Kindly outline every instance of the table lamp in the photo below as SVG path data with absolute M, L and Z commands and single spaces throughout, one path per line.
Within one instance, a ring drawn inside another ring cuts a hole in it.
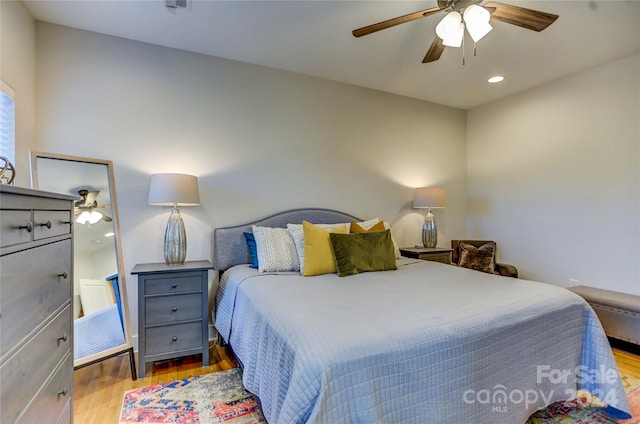
M 424 188 L 417 188 L 414 193 L 413 202 L 413 208 L 417 208 L 420 209 L 425 208 L 429 210 L 425 216 L 422 231 L 422 240 L 424 248 L 435 248 L 437 245 L 437 231 L 435 218 L 431 210 L 431 209 L 444 208 L 446 204 L 446 194 L 444 188 L 430 187 Z
M 200 204 L 199 199 L 198 182 L 197 177 L 191 175 L 172 173 L 158 173 L 151 175 L 148 200 L 149 205 L 164 206 L 172 206 L 173 209 L 167 223 L 164 241 L 164 250 L 165 262 L 168 264 L 183 264 L 186 257 L 187 245 L 186 234 L 184 225 L 178 206 L 196 206 Z

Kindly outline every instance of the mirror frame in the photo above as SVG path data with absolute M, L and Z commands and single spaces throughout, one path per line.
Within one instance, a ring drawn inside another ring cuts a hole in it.
M 74 369 L 80 368 L 129 351 L 133 379 L 136 379 L 135 364 L 133 357 L 133 345 L 131 336 L 129 316 L 128 298 L 126 288 L 125 270 L 121 245 L 121 234 L 120 232 L 115 180 L 112 161 L 92 158 L 34 151 L 30 151 L 31 181 L 31 187 L 34 189 L 39 189 L 38 175 L 38 168 L 37 163 L 38 159 L 51 159 L 63 161 L 77 162 L 102 165 L 106 165 L 107 169 L 113 229 L 115 235 L 114 240 L 118 274 L 118 284 L 120 292 L 121 309 L 123 314 L 124 332 L 125 343 L 77 360 L 74 357 Z

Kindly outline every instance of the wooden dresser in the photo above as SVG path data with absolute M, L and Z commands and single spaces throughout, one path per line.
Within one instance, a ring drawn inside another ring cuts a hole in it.
M 72 345 L 73 313 L 71 304 L 73 280 L 72 239 L 73 197 L 0 184 L 0 423 L 72 423 L 73 350 Z

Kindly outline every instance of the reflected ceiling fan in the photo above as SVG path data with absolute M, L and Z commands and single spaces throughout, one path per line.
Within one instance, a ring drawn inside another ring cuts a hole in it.
M 84 224 L 94 224 L 102 220 L 106 222 L 111 222 L 112 218 L 103 213 L 96 210 L 97 209 L 110 207 L 110 205 L 105 205 L 99 206 L 97 202 L 97 198 L 100 192 L 98 191 L 91 191 L 84 189 L 77 191 L 81 198 L 81 199 L 75 202 L 74 207 L 74 218 L 77 223 Z
M 447 12 L 447 14 L 436 27 L 436 36 L 422 62 L 426 63 L 438 60 L 441 56 L 446 46 L 459 47 L 463 44 L 465 27 L 475 44 L 492 29 L 489 20 L 493 19 L 531 30 L 539 32 L 547 28 L 559 17 L 558 15 L 492 1 L 480 6 L 484 0 L 438 0 L 438 6 L 394 18 L 353 30 L 353 36 L 359 37 L 435 14 L 439 12 Z

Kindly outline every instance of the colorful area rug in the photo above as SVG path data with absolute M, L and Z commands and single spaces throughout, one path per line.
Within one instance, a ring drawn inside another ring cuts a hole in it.
M 526 424 L 640 424 L 640 379 L 636 379 L 626 376 L 622 376 L 621 378 L 631 408 L 632 418 L 625 420 L 615 420 L 606 415 L 600 407 L 605 405 L 602 402 L 585 392 L 578 392 L 578 398 L 554 403 L 545 409 L 537 412 L 529 418 Z
M 149 386 L 128 391 L 124 395 L 123 404 L 119 424 L 138 423 L 209 424 L 217 423 L 232 424 L 252 424 L 267 423 L 254 397 L 243 388 L 240 369 L 233 369 L 194 377 L 172 382 Z
M 237 368 L 177 381 L 130 390 L 125 393 L 119 424 L 143 423 L 206 424 L 220 423 L 231 424 L 255 424 L 266 423 L 256 399 L 242 387 L 241 373 Z M 600 410 L 598 401 L 584 392 L 576 399 L 555 403 L 531 416 L 526 424 L 640 424 L 640 380 L 623 376 L 623 383 L 628 396 L 634 418 L 627 420 L 617 421 L 610 418 Z

